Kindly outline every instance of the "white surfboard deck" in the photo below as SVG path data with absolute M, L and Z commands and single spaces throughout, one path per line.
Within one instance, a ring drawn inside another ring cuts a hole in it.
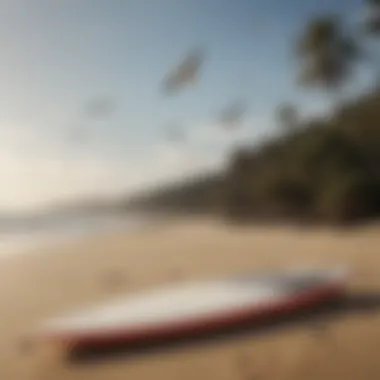
M 304 298 L 298 307 L 306 306 L 308 299 L 308 294 L 318 296 L 318 292 L 322 292 L 321 297 L 317 297 L 315 302 L 322 301 L 325 292 L 325 298 L 334 297 L 336 292 L 342 290 L 346 271 L 341 269 L 315 271 L 296 271 L 279 274 L 255 276 L 243 276 L 219 280 L 193 282 L 180 285 L 164 287 L 156 290 L 114 300 L 70 315 L 49 320 L 43 324 L 40 332 L 45 336 L 67 338 L 71 340 L 113 337 L 133 337 L 137 339 L 139 334 L 145 336 L 165 332 L 170 333 L 171 329 L 189 326 L 198 327 L 203 323 L 219 323 L 222 317 L 229 324 L 238 323 L 239 316 L 253 314 L 272 307 L 274 314 L 277 307 L 285 307 L 296 301 L 300 296 Z

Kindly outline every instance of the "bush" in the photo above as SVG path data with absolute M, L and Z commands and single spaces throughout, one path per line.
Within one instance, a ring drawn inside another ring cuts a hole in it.
M 228 193 L 225 206 L 234 216 L 243 218 L 269 216 L 316 217 L 320 220 L 339 222 L 352 221 L 380 214 L 380 129 L 379 92 L 374 108 L 369 107 L 370 98 L 365 98 L 360 106 L 360 102 L 349 107 L 338 117 L 326 122 L 317 121 L 312 122 L 290 135 L 272 139 L 258 150 L 236 154 L 231 166 Z M 376 127 L 373 118 L 378 120 Z M 363 125 L 361 121 L 369 122 Z
M 254 218 L 270 218 L 287 216 L 341 222 L 353 221 L 380 215 L 380 92 L 363 98 L 355 103 L 345 105 L 334 118 L 327 121 L 315 120 L 301 125 L 293 133 L 274 138 L 257 148 L 236 151 L 232 157 L 227 175 L 222 178 L 216 177 L 189 183 L 149 195 L 136 204 L 147 204 L 151 207 L 161 206 L 166 209 L 170 208 L 189 211 L 199 210 L 220 211 L 234 220 L 248 220 Z
M 334 222 L 349 222 L 371 216 L 379 211 L 380 189 L 377 183 L 374 182 L 372 178 L 365 176 L 361 173 L 353 173 L 338 176 L 326 183 L 319 194 L 317 201 L 317 214 L 327 220 Z

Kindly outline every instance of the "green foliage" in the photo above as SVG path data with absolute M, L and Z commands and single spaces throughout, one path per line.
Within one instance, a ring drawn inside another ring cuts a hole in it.
M 332 178 L 324 184 L 317 201 L 317 213 L 324 219 L 333 222 L 349 222 L 374 215 L 379 211 L 378 205 L 379 201 L 379 187 L 377 183 L 372 180 L 369 176 L 366 176 L 359 172 L 357 173 L 353 172 L 351 173 L 340 173 L 339 177 Z
M 372 35 L 377 36 L 380 34 L 380 1 L 378 0 L 366 0 L 366 4 L 368 8 L 369 12 L 367 19 L 365 21 L 365 25 L 364 25 L 367 32 Z
M 303 57 L 306 55 L 323 53 L 327 49 L 331 48 L 338 36 L 340 27 L 340 20 L 336 17 L 330 15 L 326 15 L 314 19 L 310 21 L 304 33 L 299 41 L 298 48 L 299 55 Z
M 372 216 L 380 215 L 380 130 L 380 93 L 345 107 L 335 118 L 325 122 L 314 122 L 281 139 L 274 139 L 259 150 L 237 155 L 229 177 L 230 191 L 227 201 L 233 203 L 235 214 L 241 212 L 245 219 L 265 216 L 272 218 L 304 218 L 332 222 L 349 222 Z
M 134 201 L 137 207 L 168 212 L 205 213 L 221 213 L 233 221 L 245 221 L 282 218 L 315 220 L 319 222 L 338 223 L 353 222 L 380 215 L 380 92 L 362 98 L 341 108 L 331 119 L 326 121 L 314 120 L 302 125 L 292 133 L 271 139 L 257 149 L 248 149 L 236 151 L 233 155 L 226 175 L 208 176 L 154 191 Z
M 350 104 L 342 105 L 331 119 L 326 121 L 312 120 L 306 123 L 299 123 L 296 107 L 286 103 L 276 112 L 277 120 L 285 127 L 298 126 L 290 132 L 265 143 L 258 149 L 236 151 L 232 158 L 226 176 L 209 178 L 156 192 L 137 200 L 134 204 L 156 208 L 196 212 L 221 212 L 233 220 L 250 220 L 258 218 L 297 218 L 338 223 L 352 222 L 367 218 L 380 216 L 380 91 L 375 91 Z M 362 55 L 354 36 L 347 34 L 344 23 L 337 17 L 327 15 L 314 19 L 308 24 L 297 45 L 297 52 L 301 65 L 301 83 L 335 91 L 349 80 L 351 72 Z M 380 32 L 380 0 L 367 0 L 373 11 L 367 25 L 373 32 Z
M 152 189 L 144 194 L 137 194 L 133 197 L 128 199 L 124 207 L 129 210 L 178 213 L 200 214 L 211 213 L 221 209 L 225 202 L 225 194 L 223 190 L 225 187 L 225 176 L 213 174 L 190 179 L 187 181 L 164 186 L 160 188 Z
M 345 32 L 344 25 L 338 17 L 327 15 L 312 19 L 305 29 L 297 45 L 297 51 L 301 66 L 301 71 L 299 77 L 299 83 L 305 86 L 318 87 L 335 90 L 340 87 L 349 79 L 352 69 L 360 56 L 358 46 L 354 38 Z

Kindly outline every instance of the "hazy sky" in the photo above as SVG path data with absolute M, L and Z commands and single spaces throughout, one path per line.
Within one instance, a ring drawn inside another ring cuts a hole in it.
M 294 40 L 310 16 L 322 12 L 339 12 L 354 20 L 361 8 L 362 0 L 65 0 L 0 0 L 0 177 L 2 185 L 0 192 L 0 209 L 32 207 L 73 196 L 120 193 L 153 181 L 167 179 L 219 165 L 232 140 L 253 141 L 274 130 L 272 118 L 274 108 L 283 101 L 292 101 L 307 113 L 324 109 L 323 97 L 300 91 L 294 84 L 295 64 L 292 49 Z M 164 75 L 179 62 L 190 49 L 201 45 L 210 49 L 198 85 L 186 89 L 175 97 L 164 97 L 158 90 Z M 236 134 L 224 131 L 215 124 L 217 112 L 236 97 L 245 97 L 250 107 L 246 122 Z M 114 110 L 102 120 L 93 120 L 86 115 L 85 104 L 100 97 L 114 99 Z M 165 141 L 165 125 L 174 124 L 185 125 L 190 142 L 184 147 Z M 72 140 L 87 130 L 91 132 L 85 142 L 74 144 Z

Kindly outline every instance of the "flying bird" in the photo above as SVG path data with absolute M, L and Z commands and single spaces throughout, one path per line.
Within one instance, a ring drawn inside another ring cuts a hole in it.
M 203 49 L 198 48 L 194 50 L 171 72 L 164 78 L 163 85 L 163 92 L 167 94 L 173 93 L 190 84 L 194 85 L 197 81 L 200 68 L 203 62 L 205 57 L 205 53 Z
M 232 103 L 223 109 L 220 114 L 219 119 L 219 123 L 220 123 L 224 126 L 231 126 L 236 127 L 242 120 L 248 108 L 247 104 L 243 101 L 239 100 Z

